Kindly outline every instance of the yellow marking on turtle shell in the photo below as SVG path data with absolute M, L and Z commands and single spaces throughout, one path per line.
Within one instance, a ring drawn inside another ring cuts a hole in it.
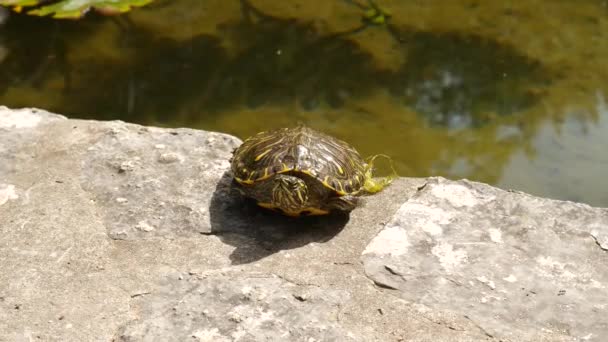
M 301 173 L 302 171 L 302 173 L 312 177 L 316 177 L 315 176 L 310 170 L 300 170 Z
M 318 208 L 308 207 L 310 208 L 305 208 L 301 210 L 293 211 L 291 211 L 281 210 L 281 213 L 287 216 L 294 217 L 298 217 L 302 216 L 302 213 L 307 212 L 308 212 L 308 214 L 304 216 L 312 216 L 325 215 L 329 214 L 329 211 L 323 210 Z
M 261 207 L 269 209 L 276 209 L 277 207 L 271 203 L 261 202 L 257 202 L 257 206 L 258 205 Z
M 323 180 L 322 179 L 322 184 L 326 187 L 332 189 L 334 189 L 333 186 L 331 186 L 328 182 L 329 176 L 325 176 Z
M 291 171 L 291 169 L 286 165 L 288 164 L 282 163 L 281 162 L 282 168 L 282 170 L 278 172 L 281 173 Z
M 329 211 L 318 208 L 310 207 L 308 207 L 298 212 L 297 213 L 298 216 L 302 214 L 302 212 L 309 212 L 308 216 L 325 215 L 329 214 Z
M 252 144 L 251 148 L 257 147 L 257 146 L 262 144 L 266 142 L 274 139 L 274 137 L 266 137 L 268 138 L 261 139 L 257 141 L 256 141 Z M 283 142 L 284 138 L 281 138 L 277 140 L 276 141 L 266 145 L 267 148 L 279 144 Z
M 344 171 L 342 167 L 336 163 L 338 170 L 338 171 L 342 176 L 344 173 Z
M 266 179 L 270 177 L 270 175 L 268 173 L 269 168 L 268 167 L 264 169 L 264 172 L 262 176 L 254 180 L 257 181 L 261 181 Z
M 254 181 L 249 179 L 248 180 L 244 180 L 240 178 L 236 177 L 235 178 L 235 179 L 238 183 L 246 185 L 250 185 L 254 183 Z
M 342 196 L 347 194 L 344 190 L 341 182 L 338 181 L 337 184 L 338 185 L 336 189 L 335 188 L 336 193 L 337 193 Z M 338 188 L 340 189 L 337 189 Z
M 300 202 L 304 202 L 304 199 L 301 193 L 301 191 L 297 190 L 296 192 L 298 197 L 300 201 Z
M 271 149 L 267 149 L 267 150 L 257 155 L 254 160 L 256 161 L 256 162 L 260 160 L 266 155 L 273 150 Z
M 338 164 L 335 160 L 331 159 L 330 160 L 330 161 L 335 167 L 338 171 L 339 173 L 341 169 L 342 171 L 343 173 L 343 170 L 340 165 L 341 164 Z
M 355 189 L 353 189 L 352 181 L 350 178 L 347 182 L 348 188 L 349 188 L 351 192 Z

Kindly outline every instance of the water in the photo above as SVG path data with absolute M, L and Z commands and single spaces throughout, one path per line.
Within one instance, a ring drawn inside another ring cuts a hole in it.
M 258 131 L 302 122 L 351 142 L 365 155 L 384 153 L 392 156 L 399 173 L 404 176 L 466 178 L 553 198 L 579 201 L 608 208 L 608 193 L 604 176 L 608 170 L 608 112 L 606 102 L 608 83 L 608 6 L 606 1 L 537 0 L 533 1 L 421 1 L 377 0 L 378 5 L 392 13 L 387 25 L 364 25 L 365 2 L 296 0 L 292 1 L 164 0 L 116 19 L 92 15 L 81 21 L 61 21 L 11 14 L 0 27 L 0 103 L 11 107 L 36 106 L 77 118 L 114 119 L 159 126 L 185 126 L 230 133 L 244 138 Z

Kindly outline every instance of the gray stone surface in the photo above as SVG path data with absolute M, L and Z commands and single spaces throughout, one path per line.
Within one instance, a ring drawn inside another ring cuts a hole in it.
M 162 284 L 163 288 L 145 300 L 140 318 L 125 324 L 119 335 L 119 339 L 125 341 L 139 341 L 143 339 L 155 339 L 162 340 L 170 336 L 175 340 L 184 341 L 192 338 L 207 341 L 243 341 L 302 340 L 363 341 L 344 329 L 338 323 L 341 304 L 349 300 L 349 295 L 347 291 L 308 285 L 299 286 L 273 275 L 261 274 L 244 274 L 233 272 L 220 271 L 186 276 L 168 277 Z
M 547 200 L 520 193 L 507 192 L 483 184 L 464 181 L 456 182 L 434 177 L 410 200 L 403 204 L 394 217 L 366 248 L 362 258 L 366 272 L 378 285 L 395 290 L 397 295 L 412 303 L 423 304 L 431 310 L 450 310 L 472 320 L 490 336 L 503 340 L 538 340 L 542 334 L 565 339 L 603 341 L 608 335 L 608 255 L 605 244 L 608 231 L 608 210 L 593 208 L 582 204 Z
M 229 190 L 228 157 L 240 140 L 227 135 L 188 129 L 163 129 L 122 123 L 72 120 L 37 109 L 11 110 L 0 106 L 0 341 L 150 341 L 173 340 L 224 341 L 500 341 L 598 341 L 606 334 L 607 238 L 607 210 L 502 191 L 482 184 L 429 179 L 400 179 L 381 193 L 365 199 L 363 205 L 349 215 L 296 219 L 283 217 L 261 210 Z
M 210 232 L 210 200 L 218 182 L 228 167 L 232 150 L 239 144 L 238 139 L 227 135 L 187 129 L 164 129 L 126 126 L 118 124 L 111 127 L 93 144 L 87 148 L 87 153 L 82 157 L 80 178 L 83 189 L 91 194 L 96 204 L 103 208 L 103 221 L 110 237 L 114 239 L 137 239 L 156 236 L 183 236 L 198 232 Z

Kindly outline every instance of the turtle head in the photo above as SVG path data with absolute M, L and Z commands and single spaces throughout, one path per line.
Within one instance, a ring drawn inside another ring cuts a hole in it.
M 280 174 L 274 178 L 273 182 L 274 182 L 272 190 L 272 204 L 277 207 L 287 212 L 297 213 L 298 212 L 305 208 L 308 201 L 308 188 L 304 180 L 298 177 Z

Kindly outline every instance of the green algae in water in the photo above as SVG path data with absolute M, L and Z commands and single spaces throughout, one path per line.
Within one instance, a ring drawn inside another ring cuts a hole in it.
M 59 19 L 78 19 L 85 15 L 88 11 L 93 10 L 105 14 L 116 14 L 125 13 L 136 7 L 140 7 L 150 4 L 153 0 L 64 0 L 51 2 L 40 0 L 0 0 L 0 5 L 5 6 L 10 6 L 17 12 L 24 12 L 30 15 L 43 16 L 49 16 Z

